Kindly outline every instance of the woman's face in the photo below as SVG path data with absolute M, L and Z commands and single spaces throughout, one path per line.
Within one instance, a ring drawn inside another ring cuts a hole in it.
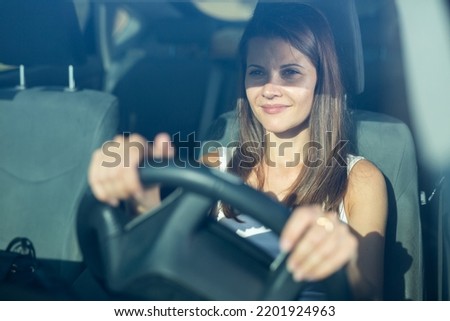
M 298 134 L 305 126 L 311 111 L 317 78 L 316 69 L 307 57 L 287 42 L 279 38 L 272 38 L 255 37 L 249 41 L 248 47 L 247 66 L 245 73 L 245 82 L 246 94 L 253 113 L 268 133 L 274 133 L 279 135 L 286 134 L 290 136 Z

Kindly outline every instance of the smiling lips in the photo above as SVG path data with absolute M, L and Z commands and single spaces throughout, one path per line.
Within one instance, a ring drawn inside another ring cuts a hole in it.
M 268 114 L 277 114 L 282 112 L 288 108 L 288 106 L 286 105 L 279 104 L 275 104 L 271 105 L 268 104 L 266 105 L 261 106 L 261 107 L 264 112 Z

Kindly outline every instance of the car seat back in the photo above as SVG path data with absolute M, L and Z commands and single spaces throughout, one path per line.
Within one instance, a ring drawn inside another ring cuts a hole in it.
M 26 88 L 25 72 L 17 70 L 17 87 L 0 89 L 0 148 L 2 152 L 0 159 L 0 249 L 5 249 L 10 241 L 17 237 L 27 237 L 33 244 L 38 258 L 61 261 L 55 274 L 64 274 L 62 261 L 82 261 L 76 237 L 74 221 L 79 199 L 87 187 L 87 169 L 93 150 L 115 134 L 117 123 L 117 99 L 112 95 L 96 91 L 76 89 L 72 70 L 85 61 L 84 51 L 73 2 L 67 1 L 16 0 L 1 2 L 0 9 L 1 46 L 0 61 L 5 64 L 31 66 L 50 65 L 66 65 L 68 69 L 68 87 L 46 87 Z
M 423 300 L 423 286 L 422 235 L 420 217 L 417 164 L 414 144 L 410 130 L 404 123 L 392 117 L 386 115 L 363 111 L 354 111 L 354 118 L 356 129 L 355 141 L 357 153 L 364 156 L 375 164 L 384 175 L 387 182 L 389 210 L 386 230 L 385 265 L 384 298 L 392 300 Z

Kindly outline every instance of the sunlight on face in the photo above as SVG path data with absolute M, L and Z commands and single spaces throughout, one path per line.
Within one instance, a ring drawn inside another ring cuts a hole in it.
M 257 37 L 250 40 L 248 45 L 247 68 L 245 72 L 245 81 L 246 93 L 253 113 L 268 133 L 296 135 L 304 128 L 311 111 L 317 79 L 316 69 L 307 57 L 282 39 Z

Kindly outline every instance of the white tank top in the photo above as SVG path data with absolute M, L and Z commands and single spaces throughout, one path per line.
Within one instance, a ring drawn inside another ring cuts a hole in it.
M 348 176 L 350 172 L 356 163 L 361 160 L 365 158 L 361 156 L 357 156 L 349 154 L 347 156 L 347 174 Z M 348 219 L 346 211 L 345 213 L 344 201 L 342 200 L 339 206 L 339 219 L 344 223 L 348 224 Z

